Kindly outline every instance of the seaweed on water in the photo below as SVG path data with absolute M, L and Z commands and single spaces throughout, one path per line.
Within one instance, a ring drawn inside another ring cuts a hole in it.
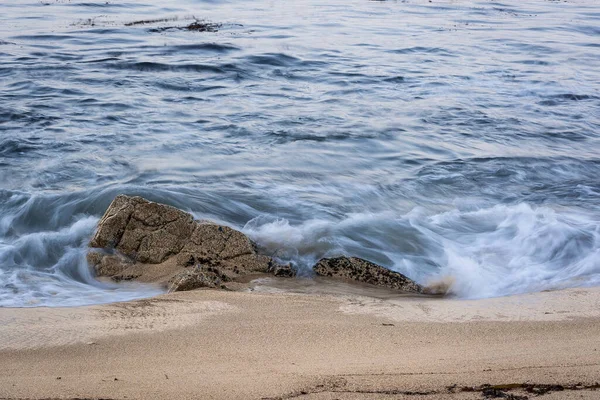
M 222 25 L 218 23 L 205 23 L 197 21 L 187 26 L 185 29 L 192 31 L 207 32 L 216 32 Z
M 201 32 L 217 32 L 223 25 L 219 23 L 203 22 L 197 20 L 186 26 L 173 26 L 161 27 L 153 28 L 148 31 L 153 32 L 162 32 L 174 30 L 183 30 Z
M 147 31 L 157 33 L 176 30 L 202 32 L 217 32 L 224 24 L 205 21 L 192 15 L 180 17 L 179 16 L 138 20 L 122 23 L 126 27 L 135 27 L 139 26 L 161 24 L 162 26 L 149 27 Z M 87 26 L 92 27 L 108 25 L 121 25 L 115 21 L 106 19 L 107 15 L 101 15 L 91 18 L 82 19 L 72 24 L 74 26 Z M 192 21 L 184 25 L 164 24 L 177 21 Z M 0 44 L 6 44 L 1 41 Z
M 163 18 L 155 19 L 141 20 L 129 22 L 124 24 L 126 26 L 130 26 L 143 25 L 156 23 L 169 22 L 177 21 L 180 18 L 176 17 L 172 17 L 168 18 Z
M 172 26 L 174 25 L 154 27 L 149 29 L 150 32 L 162 32 L 174 30 L 180 30 L 202 32 L 217 32 L 222 25 L 223 24 L 204 21 L 193 16 L 187 16 L 181 19 L 176 16 L 174 17 L 139 20 L 125 23 L 124 26 L 134 26 L 154 24 L 179 21 L 180 19 L 193 21 L 187 25 L 181 26 Z

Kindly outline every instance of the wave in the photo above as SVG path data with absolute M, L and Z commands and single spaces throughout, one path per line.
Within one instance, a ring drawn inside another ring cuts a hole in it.
M 84 201 L 77 195 L 65 196 L 30 196 L 19 192 L 0 191 L 1 214 L 0 223 L 0 307 L 63 306 L 77 306 L 122 301 L 153 296 L 165 291 L 155 286 L 131 283 L 115 284 L 96 280 L 86 261 L 87 245 L 99 218 L 83 211 L 94 207 L 94 201 L 106 201 L 107 194 L 101 193 Z
M 524 6 L 492 4 L 464 7 L 457 2 L 423 7 L 422 2 L 357 2 L 351 7 L 338 8 L 316 3 L 326 14 L 288 12 L 278 2 L 263 8 L 252 2 L 226 2 L 215 0 L 172 2 L 103 2 L 56 0 L 41 8 L 38 2 L 5 2 L 7 24 L 0 34 L 0 76 L 4 85 L 0 97 L 0 288 L 3 304 L 69 305 L 116 299 L 122 295 L 88 277 L 83 256 L 94 222 L 118 193 L 136 194 L 242 228 L 268 251 L 300 265 L 305 275 L 320 256 L 351 253 L 398 270 L 422 282 L 445 285 L 460 297 L 482 297 L 598 283 L 598 221 L 600 217 L 598 75 L 595 37 L 598 15 L 582 4 L 569 4 L 570 24 L 564 24 L 565 7 L 546 1 Z M 189 31 L 212 27 L 194 23 L 199 1 L 211 4 L 198 16 L 218 23 L 218 33 Z M 396 23 L 409 14 L 412 24 Z M 337 21 L 326 20 L 332 11 Z
M 19 307 L 36 306 L 74 306 L 131 300 L 161 294 L 163 290 L 153 286 L 134 284 L 119 285 L 101 282 L 95 279 L 85 260 L 87 242 L 98 220 L 96 217 L 82 217 L 70 226 L 57 231 L 36 232 L 24 235 L 11 242 L 0 242 L 0 306 L 15 306 Z
M 304 274 L 310 274 L 310 266 L 321 257 L 348 254 L 366 258 L 402 273 L 426 285 L 438 285 L 443 282 L 451 293 L 462 298 L 481 298 L 588 285 L 600 285 L 600 221 L 582 213 L 562 212 L 546 207 L 533 207 L 525 202 L 514 205 L 499 205 L 487 208 L 464 210 L 456 209 L 432 215 L 422 208 L 416 208 L 407 214 L 399 216 L 388 213 L 368 214 L 353 214 L 340 221 L 313 220 L 294 226 L 284 219 L 257 218 L 247 223 L 243 230 L 269 253 L 281 259 L 295 262 Z
M 452 207 L 414 207 L 410 211 L 360 212 L 341 214 L 322 213 L 311 219 L 283 219 L 267 213 L 249 220 L 241 229 L 258 244 L 262 251 L 285 262 L 293 262 L 304 276 L 312 276 L 311 266 L 320 258 L 345 254 L 362 257 L 405 274 L 422 284 L 445 288 L 459 298 L 480 298 L 580 286 L 600 284 L 600 218 L 593 211 L 557 206 L 533 205 L 525 202 L 482 207 L 482 203 L 456 202 Z M 205 193 L 197 198 L 192 195 L 163 190 L 109 187 L 100 191 L 38 196 L 12 191 L 0 191 L 2 215 L 0 219 L 0 306 L 68 306 L 121 301 L 152 296 L 163 292 L 159 287 L 137 284 L 114 284 L 96 281 L 85 260 L 87 245 L 100 215 L 117 193 L 124 192 L 141 195 L 188 210 L 194 210 L 197 218 L 214 218 L 219 214 L 228 221 L 243 219 L 242 215 L 257 214 L 241 203 Z

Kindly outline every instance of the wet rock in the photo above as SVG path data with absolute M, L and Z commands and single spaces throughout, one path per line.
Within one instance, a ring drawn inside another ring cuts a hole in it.
M 223 283 L 230 280 L 227 275 L 221 272 L 218 268 L 198 266 L 193 268 L 182 271 L 169 280 L 168 285 L 168 292 L 183 291 L 187 291 L 205 287 L 210 288 L 219 288 L 223 287 Z
M 295 270 L 291 264 L 283 265 L 275 264 L 270 267 L 269 272 L 270 272 L 274 275 L 280 277 L 293 277 L 295 276 L 297 271 Z
M 390 270 L 366 260 L 355 257 L 338 257 L 336 258 L 322 258 L 313 268 L 316 274 L 322 276 L 360 282 L 408 292 L 423 293 L 423 287 L 404 275 Z
M 131 261 L 129 259 L 113 254 L 103 254 L 99 252 L 89 252 L 87 255 L 88 264 L 92 265 L 97 276 L 118 276 L 124 273 L 125 270 L 131 265 Z
M 165 260 L 168 256 L 179 253 L 194 230 L 194 224 L 193 217 L 189 214 L 172 207 L 148 201 L 140 197 L 130 197 L 121 195 L 116 197 L 99 223 L 97 232 L 90 243 L 90 247 L 101 248 L 113 248 L 136 261 L 144 263 L 159 263 Z
M 254 243 L 242 233 L 229 227 L 206 221 L 195 221 L 192 215 L 173 207 L 149 201 L 140 197 L 132 197 L 121 195 L 115 198 L 100 221 L 96 232 L 90 243 L 90 248 L 101 249 L 88 252 L 88 262 L 94 269 L 98 276 L 108 276 L 115 280 L 132 279 L 165 283 L 179 287 L 219 287 L 212 275 L 217 275 L 221 281 L 224 275 L 229 279 L 252 273 L 273 273 L 279 276 L 293 276 L 289 266 L 280 266 L 270 257 L 258 254 Z M 182 271 L 183 268 L 203 266 L 204 268 Z M 219 269 L 219 273 L 211 272 L 205 268 Z M 178 284 L 173 283 L 176 276 Z

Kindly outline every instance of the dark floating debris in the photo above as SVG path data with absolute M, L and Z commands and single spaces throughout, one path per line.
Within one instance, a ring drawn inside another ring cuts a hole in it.
M 192 15 L 180 17 L 181 16 L 137 20 L 124 23 L 105 19 L 106 16 L 101 16 L 79 20 L 71 25 L 76 26 L 84 26 L 88 27 L 105 26 L 116 26 L 121 25 L 127 27 L 134 27 L 150 25 L 156 25 L 147 27 L 149 32 L 158 33 L 177 30 L 184 31 L 207 32 L 218 32 L 224 24 L 205 21 Z M 174 25 L 172 23 L 177 21 L 184 25 Z M 229 26 L 243 26 L 239 24 L 226 24 Z M 0 39 L 0 44 L 7 44 Z
M 194 22 L 186 27 L 187 30 L 190 30 L 204 32 L 206 31 L 211 32 L 216 32 L 223 25 L 216 23 L 208 23 Z
M 183 30 L 201 32 L 217 32 L 222 26 L 222 24 L 218 23 L 196 21 L 186 26 L 178 27 L 174 26 L 162 27 L 153 28 L 148 31 L 153 32 L 158 32 L 158 33 L 167 31 L 176 30 Z
M 150 19 L 146 20 L 142 20 L 125 23 L 125 26 L 130 26 L 143 25 L 156 23 L 169 22 L 177 21 L 180 18 L 176 17 L 172 17 L 170 18 Z
M 193 16 L 189 16 L 182 19 L 185 20 L 194 20 L 190 24 L 183 26 L 169 26 L 155 27 L 148 30 L 151 32 L 162 32 L 174 30 L 181 30 L 201 32 L 217 32 L 222 26 L 222 24 L 203 21 Z M 180 17 L 173 17 L 169 18 L 162 18 L 141 20 L 125 23 L 125 26 L 134 26 L 179 21 Z

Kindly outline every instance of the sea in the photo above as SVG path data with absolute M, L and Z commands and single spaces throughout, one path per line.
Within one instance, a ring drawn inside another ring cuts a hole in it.
M 137 284 L 112 284 L 96 280 L 85 260 L 87 244 L 107 206 L 117 194 L 138 195 L 241 230 L 257 243 L 262 251 L 297 267 L 301 276 L 311 279 L 311 266 L 321 257 L 348 255 L 362 257 L 404 274 L 425 285 L 451 281 L 450 293 L 456 298 L 483 298 L 600 284 L 600 2 L 593 0 L 547 1 L 363 0 L 0 0 L 0 307 L 75 306 L 143 298 L 163 292 L 162 288 Z

